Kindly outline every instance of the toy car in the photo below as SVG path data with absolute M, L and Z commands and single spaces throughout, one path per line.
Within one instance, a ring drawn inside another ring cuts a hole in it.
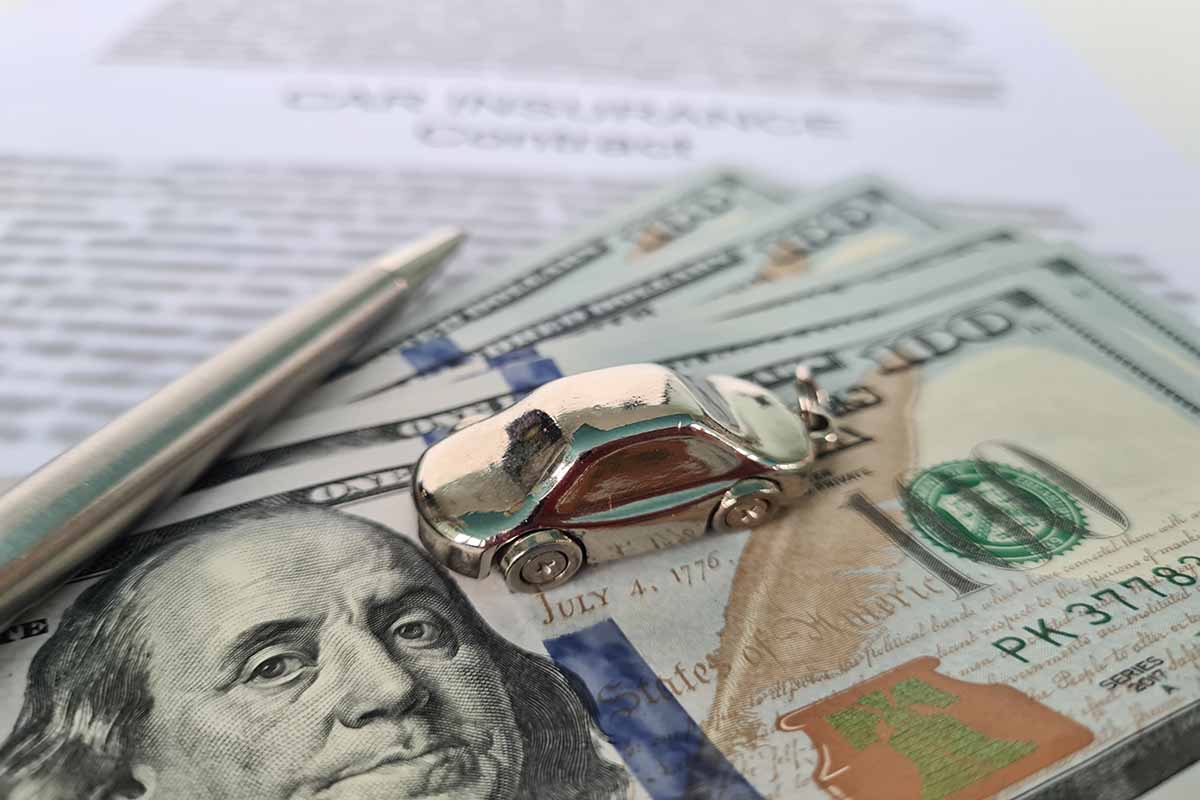
M 584 566 L 682 543 L 711 531 L 728 531 L 760 525 L 808 489 L 805 474 L 818 449 L 833 441 L 837 433 L 810 378 L 799 374 L 799 406 L 791 409 L 767 390 L 749 381 L 725 376 L 691 377 L 656 364 L 634 364 L 554 379 L 501 413 L 459 427 L 446 438 L 430 447 L 417 464 L 413 484 L 421 540 L 438 561 L 467 577 L 484 578 L 498 564 L 511 591 L 536 593 L 562 585 Z

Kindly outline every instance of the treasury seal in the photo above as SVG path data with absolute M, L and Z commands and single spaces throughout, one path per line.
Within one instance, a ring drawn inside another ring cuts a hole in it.
M 920 472 L 905 491 L 904 506 L 910 523 L 936 546 L 972 560 L 997 561 L 1013 565 L 1046 561 L 1075 547 L 1087 533 L 1085 514 L 1073 497 L 1059 486 L 1034 473 L 1005 464 L 960 460 L 940 464 Z

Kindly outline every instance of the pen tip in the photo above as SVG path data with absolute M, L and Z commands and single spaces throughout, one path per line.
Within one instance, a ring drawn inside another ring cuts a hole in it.
M 418 285 L 432 276 L 448 256 L 453 253 L 466 237 L 464 231 L 452 226 L 443 226 L 435 229 L 419 239 L 390 251 L 379 258 L 375 264 L 377 268 L 404 275 L 412 286 Z

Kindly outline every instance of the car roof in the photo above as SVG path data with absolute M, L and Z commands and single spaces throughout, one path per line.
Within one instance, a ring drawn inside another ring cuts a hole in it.
M 635 364 L 592 371 L 559 379 L 539 389 L 529 397 L 536 397 L 538 405 L 556 420 L 565 433 L 572 433 L 585 424 L 595 428 L 606 429 L 641 421 L 680 414 L 704 418 L 711 417 L 708 407 L 697 399 L 692 386 L 673 370 L 656 364 Z

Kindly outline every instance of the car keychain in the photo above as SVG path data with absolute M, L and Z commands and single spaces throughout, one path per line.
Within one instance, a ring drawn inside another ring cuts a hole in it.
M 485 579 L 497 565 L 512 592 L 534 593 L 563 585 L 582 567 L 680 544 L 711 532 L 724 532 L 760 526 L 809 489 L 807 473 L 817 454 L 834 446 L 838 433 L 825 396 L 805 367 L 797 370 L 798 405 L 791 409 L 768 390 L 752 382 L 728 376 L 693 377 L 657 364 L 634 364 L 570 375 L 547 383 L 507 409 L 492 416 L 466 419 L 449 436 L 429 448 L 416 465 L 413 489 L 421 540 L 439 562 L 465 576 Z

